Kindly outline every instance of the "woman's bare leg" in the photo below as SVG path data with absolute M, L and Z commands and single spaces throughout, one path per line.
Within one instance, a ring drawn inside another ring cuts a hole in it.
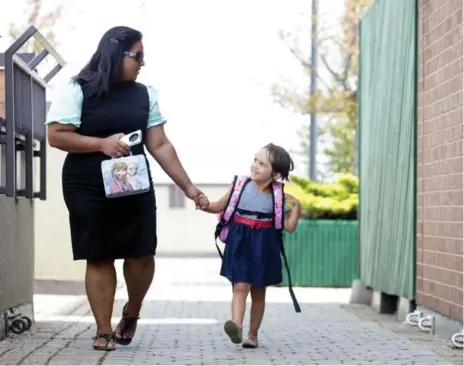
M 114 266 L 114 261 L 87 261 L 87 266 L 86 270 L 85 283 L 86 291 L 90 306 L 94 316 L 97 328 L 97 335 L 104 334 L 112 334 L 111 318 L 112 314 L 116 287 L 116 272 Z M 94 341 L 94 346 L 101 347 L 105 347 L 108 341 L 103 338 L 96 338 Z M 114 348 L 114 341 L 112 340 L 108 343 L 108 347 Z
M 131 317 L 138 317 L 144 299 L 151 285 L 154 276 L 155 266 L 154 257 L 150 255 L 141 258 L 127 259 L 125 260 L 123 265 L 124 275 L 128 293 L 128 301 L 126 310 L 130 318 Z M 115 330 L 115 336 L 118 338 L 132 338 L 135 334 L 136 326 L 136 322 L 121 335 L 121 330 L 124 325 L 122 319 Z

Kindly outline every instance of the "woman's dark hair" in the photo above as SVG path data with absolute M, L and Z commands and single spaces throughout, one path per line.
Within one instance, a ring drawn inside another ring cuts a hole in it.
M 294 163 L 289 153 L 285 149 L 280 146 L 275 145 L 271 143 L 263 147 L 267 152 L 271 165 L 273 173 L 277 173 L 280 174 L 282 179 L 288 181 L 290 172 L 294 169 Z
M 142 34 L 141 32 L 126 26 L 118 26 L 110 29 L 103 35 L 98 45 L 97 49 L 87 64 L 72 80 L 85 84 L 86 90 L 89 96 L 97 98 L 109 92 L 112 82 L 116 82 L 121 80 L 123 75 L 122 64 L 125 53 L 131 49 L 135 43 L 142 40 Z

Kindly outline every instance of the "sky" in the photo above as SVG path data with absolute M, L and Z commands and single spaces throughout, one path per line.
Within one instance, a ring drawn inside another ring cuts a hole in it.
M 140 82 L 153 85 L 158 91 L 161 111 L 167 119 L 166 130 L 188 172 L 197 183 L 227 183 L 236 174 L 247 173 L 255 151 L 271 141 L 290 150 L 297 150 L 300 142 L 297 132 L 310 119 L 276 105 L 270 93 L 270 87 L 281 80 L 289 80 L 300 88 L 309 84 L 309 78 L 278 36 L 279 31 L 296 31 L 299 35 L 299 46 L 309 55 L 310 42 L 309 25 L 311 0 L 148 0 L 141 9 L 139 0 L 43 0 L 49 9 L 65 1 L 64 14 L 55 27 L 58 44 L 57 49 L 67 62 L 67 66 L 52 80 L 50 88 L 58 92 L 60 84 L 79 71 L 93 53 L 102 34 L 111 26 L 126 25 L 143 31 L 146 65 L 138 78 Z M 22 12 L 27 2 L 23 0 L 0 0 L 0 35 L 6 34 L 10 21 L 26 22 Z M 322 14 L 334 17 L 342 11 L 343 0 L 320 0 Z M 307 167 L 294 155 L 297 175 L 308 176 Z M 169 181 L 155 165 L 154 181 Z M 0 51 L 8 45 L 0 39 Z

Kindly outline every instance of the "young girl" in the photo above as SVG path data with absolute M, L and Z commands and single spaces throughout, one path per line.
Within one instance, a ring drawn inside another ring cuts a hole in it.
M 264 314 L 266 287 L 282 283 L 282 268 L 279 236 L 272 223 L 274 207 L 271 189 L 271 183 L 278 179 L 288 180 L 289 173 L 293 168 L 294 164 L 288 152 L 281 147 L 273 144 L 268 144 L 257 153 L 251 168 L 250 182 L 244 186 L 227 239 L 220 274 L 230 280 L 233 285 L 232 318 L 225 323 L 224 330 L 234 344 L 242 343 L 245 348 L 258 348 L 258 332 Z M 285 215 L 284 226 L 286 231 L 293 232 L 297 225 L 300 213 L 300 205 L 297 199 L 290 195 L 285 195 L 285 202 L 293 206 L 292 210 L 285 209 Z M 216 214 L 225 210 L 231 193 L 231 187 L 226 194 L 216 202 L 211 202 L 204 211 Z M 243 341 L 242 331 L 246 305 L 246 299 L 250 292 L 252 301 L 248 337 Z

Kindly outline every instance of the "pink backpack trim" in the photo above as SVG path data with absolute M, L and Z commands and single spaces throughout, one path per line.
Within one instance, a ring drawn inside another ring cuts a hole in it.
M 230 220 L 235 212 L 244 187 L 249 181 L 249 176 L 236 176 L 233 183 L 231 195 L 226 209 L 218 214 L 218 221 L 223 223 L 223 226 L 220 230 L 218 236 L 221 242 L 225 243 L 230 229 Z M 274 181 L 272 185 L 274 209 L 274 226 L 277 231 L 283 229 L 283 184 L 279 182 Z

